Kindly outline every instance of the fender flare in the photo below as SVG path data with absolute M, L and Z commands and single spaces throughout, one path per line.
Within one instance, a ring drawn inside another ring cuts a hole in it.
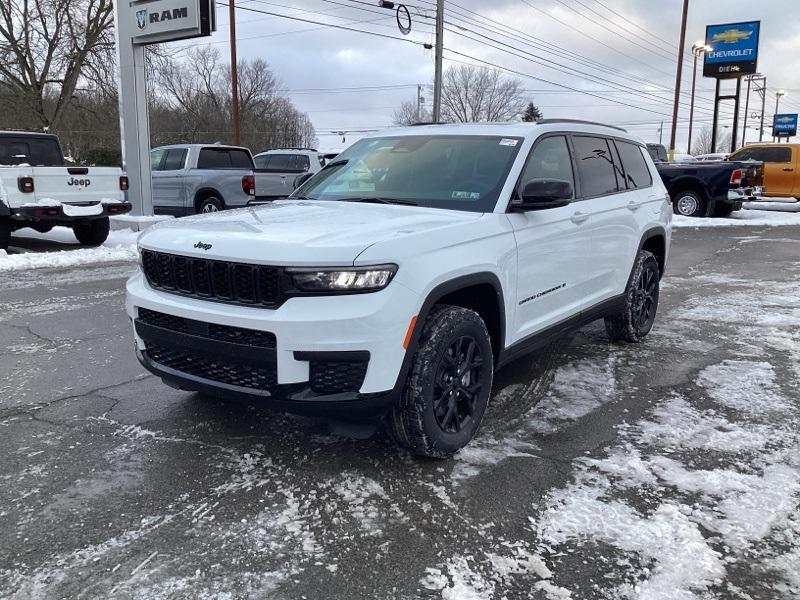
M 657 237 L 662 237 L 664 241 L 664 250 L 663 265 L 661 265 L 660 274 L 660 278 L 663 278 L 664 272 L 666 267 L 666 263 L 668 250 L 666 245 L 668 237 L 666 230 L 663 226 L 655 226 L 646 230 L 643 234 L 638 245 L 637 254 L 641 251 L 648 240 Z M 634 257 L 634 266 L 631 270 L 631 275 L 632 275 L 636 260 Z
M 398 394 L 402 392 L 410 368 L 419 343 L 424 324 L 434 305 L 446 295 L 475 285 L 488 284 L 494 288 L 499 308 L 499 333 L 498 348 L 501 353 L 505 346 L 505 331 L 506 327 L 505 302 L 502 285 L 497 275 L 489 271 L 482 271 L 456 277 L 439 284 L 428 293 L 417 315 L 417 319 L 393 391 Z M 496 362 L 499 357 L 495 357 Z

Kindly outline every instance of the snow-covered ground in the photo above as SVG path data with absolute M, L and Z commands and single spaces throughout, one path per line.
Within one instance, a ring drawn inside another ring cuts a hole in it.
M 56 227 L 48 233 L 40 233 L 30 229 L 22 229 L 12 235 L 11 245 L 13 249 L 10 253 L 0 249 L 0 271 L 11 271 L 41 268 L 63 268 L 102 263 L 125 261 L 135 261 L 137 257 L 136 243 L 139 233 L 129 230 L 111 231 L 105 243 L 97 248 L 80 248 L 71 229 L 62 227 Z M 57 249 L 49 249 L 45 251 L 18 251 L 26 238 L 59 244 Z M 72 244 L 78 247 L 72 249 L 68 246 Z
M 719 218 L 696 218 L 673 215 L 673 227 L 720 227 L 743 226 L 800 226 L 800 212 L 787 212 L 772 210 L 746 209 L 733 212 L 729 217 Z

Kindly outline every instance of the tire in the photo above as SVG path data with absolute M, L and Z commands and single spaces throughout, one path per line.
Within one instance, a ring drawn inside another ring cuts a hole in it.
M 705 215 L 706 209 L 706 203 L 704 198 L 696 192 L 690 190 L 686 190 L 677 193 L 673 199 L 673 209 L 675 214 L 691 217 L 701 217 Z
M 445 458 L 463 448 L 477 433 L 487 407 L 493 378 L 493 360 L 490 336 L 481 317 L 474 311 L 457 306 L 439 305 L 432 310 L 425 323 L 399 403 L 388 416 L 387 427 L 392 439 L 419 457 Z
M 625 306 L 619 313 L 607 316 L 605 320 L 605 328 L 611 340 L 633 343 L 641 342 L 650 331 L 655 320 L 658 305 L 659 293 L 659 266 L 656 257 L 648 251 L 643 250 L 638 253 L 633 270 L 625 291 Z
M 77 223 L 73 226 L 73 231 L 79 243 L 89 246 L 98 246 L 105 242 L 108 237 L 110 229 L 110 224 L 108 216 L 103 218 L 90 220 Z
M 0 250 L 6 251 L 10 245 L 11 229 L 11 225 L 9 219 L 0 217 Z
M 728 204 L 716 204 L 713 211 L 713 217 L 727 217 L 731 215 L 733 211 L 733 206 Z
M 204 214 L 218 212 L 224 210 L 224 206 L 222 200 L 215 196 L 209 196 L 201 200 L 197 205 L 197 214 Z

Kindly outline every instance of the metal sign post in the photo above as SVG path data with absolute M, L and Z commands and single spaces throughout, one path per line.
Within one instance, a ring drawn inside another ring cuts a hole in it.
M 153 214 L 150 164 L 150 141 L 147 103 L 145 63 L 145 46 L 149 44 L 210 35 L 215 29 L 215 0 L 124 0 L 115 3 L 115 14 L 120 126 L 122 157 L 122 167 L 129 177 L 128 198 L 132 205 L 132 215 L 147 216 Z
M 738 123 L 741 89 L 741 80 L 742 76 L 757 74 L 757 65 L 760 25 L 759 21 L 714 25 L 707 26 L 705 44 L 712 49 L 705 53 L 703 76 L 716 78 L 716 87 L 711 140 L 712 152 L 716 152 L 716 145 L 720 102 L 724 100 L 734 100 L 734 110 L 733 129 L 730 152 L 734 152 L 737 148 Z M 721 79 L 736 79 L 736 94 L 721 95 Z

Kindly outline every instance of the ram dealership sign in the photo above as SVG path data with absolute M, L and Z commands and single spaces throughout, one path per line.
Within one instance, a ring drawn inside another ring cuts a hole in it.
M 737 78 L 757 72 L 757 63 L 760 27 L 760 21 L 706 26 L 706 44 L 712 48 L 705 53 L 703 74 L 707 77 L 712 77 L 721 79 L 730 78 Z
M 133 0 L 130 4 L 130 16 L 135 22 L 132 39 L 134 44 L 150 44 L 209 35 L 215 28 L 215 11 L 214 0 Z
M 773 137 L 792 137 L 797 135 L 798 114 L 777 114 L 774 116 L 773 127 Z

